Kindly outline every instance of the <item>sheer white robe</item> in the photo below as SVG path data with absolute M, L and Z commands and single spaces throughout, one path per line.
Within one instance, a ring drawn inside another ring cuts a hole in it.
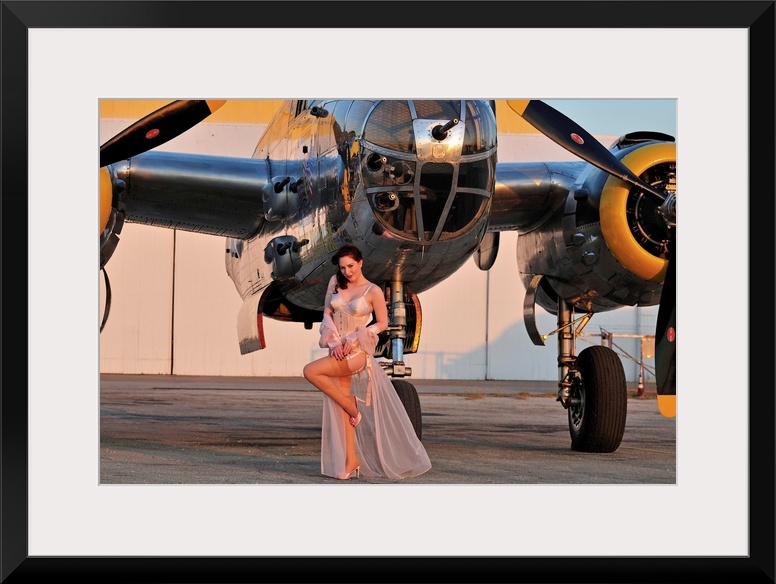
M 371 319 L 373 308 L 365 293 L 349 302 L 344 301 L 339 293 L 332 294 L 331 305 L 334 312 L 333 319 L 325 315 L 321 325 L 319 346 L 326 349 L 347 336 L 355 346 L 366 353 L 366 369 L 351 376 L 351 394 L 365 401 L 357 403 L 363 419 L 355 429 L 356 452 L 360 463 L 360 472 L 363 476 L 396 479 L 415 477 L 430 470 L 431 463 L 389 378 L 373 355 L 378 340 L 375 332 L 366 327 Z M 336 477 L 346 474 L 345 457 L 345 418 L 339 405 L 324 394 L 321 454 L 321 471 L 324 475 Z

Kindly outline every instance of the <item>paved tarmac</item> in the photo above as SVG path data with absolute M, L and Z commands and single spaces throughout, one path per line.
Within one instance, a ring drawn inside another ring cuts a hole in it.
M 101 374 L 100 395 L 100 484 L 322 484 L 345 483 L 320 474 L 320 444 L 322 395 L 302 378 L 215 377 Z M 676 484 L 676 420 L 663 417 L 658 411 L 654 389 L 648 387 L 641 398 L 634 387 L 629 389 L 627 422 L 623 441 L 615 453 L 594 454 L 571 451 L 566 410 L 556 401 L 556 382 L 418 380 L 407 378 L 417 388 L 422 410 L 422 441 L 432 462 L 432 469 L 420 477 L 398 481 L 359 478 L 348 483 L 475 484 Z

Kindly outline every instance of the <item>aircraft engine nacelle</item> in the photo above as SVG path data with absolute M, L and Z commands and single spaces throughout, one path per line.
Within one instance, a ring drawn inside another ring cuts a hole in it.
M 259 160 L 152 151 L 100 168 L 101 208 L 101 248 L 104 236 L 106 252 L 115 239 L 104 234 L 107 228 L 118 234 L 122 214 L 124 221 L 213 235 L 221 235 L 238 239 L 248 239 L 260 232 L 265 222 L 261 194 L 267 183 L 267 162 Z
M 551 314 L 557 314 L 557 302 L 559 295 L 579 311 L 601 312 L 624 306 L 649 306 L 658 305 L 668 262 L 668 229 L 665 222 L 656 218 L 657 203 L 642 190 L 592 166 L 587 174 L 579 177 L 568 193 L 565 201 L 541 227 L 519 235 L 517 249 L 518 263 L 526 285 L 527 295 Z M 630 169 L 648 183 L 670 193 L 676 193 L 676 147 L 674 142 L 648 142 L 632 139 L 625 135 L 613 148 L 613 153 Z

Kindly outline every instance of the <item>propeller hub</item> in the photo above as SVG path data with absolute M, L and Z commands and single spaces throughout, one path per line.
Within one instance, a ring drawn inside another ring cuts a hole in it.
M 673 227 L 676 226 L 676 193 L 669 193 L 662 205 L 658 208 L 658 212 L 664 219 L 669 227 Z

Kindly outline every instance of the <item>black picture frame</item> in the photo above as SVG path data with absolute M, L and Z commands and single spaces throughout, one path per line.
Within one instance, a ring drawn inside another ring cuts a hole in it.
M 759 251 L 749 265 L 749 300 L 759 325 L 750 327 L 749 346 L 750 413 L 749 468 L 749 557 L 573 557 L 573 547 L 554 557 L 242 557 L 29 557 L 27 547 L 27 448 L 28 432 L 27 367 L 36 357 L 27 353 L 29 333 L 22 324 L 6 321 L 3 333 L 2 436 L 2 515 L 0 579 L 5 582 L 50 582 L 74 579 L 79 582 L 244 582 L 267 581 L 310 582 L 343 581 L 349 573 L 356 581 L 435 582 L 774 582 L 774 387 L 771 360 L 773 355 L 774 241 L 774 1 L 476 2 L 477 10 L 455 10 L 455 2 L 446 3 L 443 11 L 432 2 L 409 2 L 402 14 L 412 14 L 411 22 L 401 22 L 401 27 L 492 27 L 515 21 L 521 27 L 567 27 L 744 28 L 749 30 L 750 176 L 758 179 L 750 200 L 750 247 Z M 28 256 L 22 244 L 28 237 L 27 197 L 13 195 L 28 192 L 27 125 L 27 30 L 36 27 L 262 27 L 272 23 L 302 27 L 356 27 L 385 26 L 386 4 L 353 2 L 67 1 L 2 1 L 2 149 L 3 271 L 8 285 L 3 286 L 3 312 L 7 314 L 30 311 L 26 281 Z M 739 203 L 744 186 L 733 169 L 715 169 L 711 179 L 731 182 L 731 206 Z M 760 354 L 765 347 L 765 363 L 755 361 L 753 353 Z M 568 536 L 559 532 L 559 542 Z

